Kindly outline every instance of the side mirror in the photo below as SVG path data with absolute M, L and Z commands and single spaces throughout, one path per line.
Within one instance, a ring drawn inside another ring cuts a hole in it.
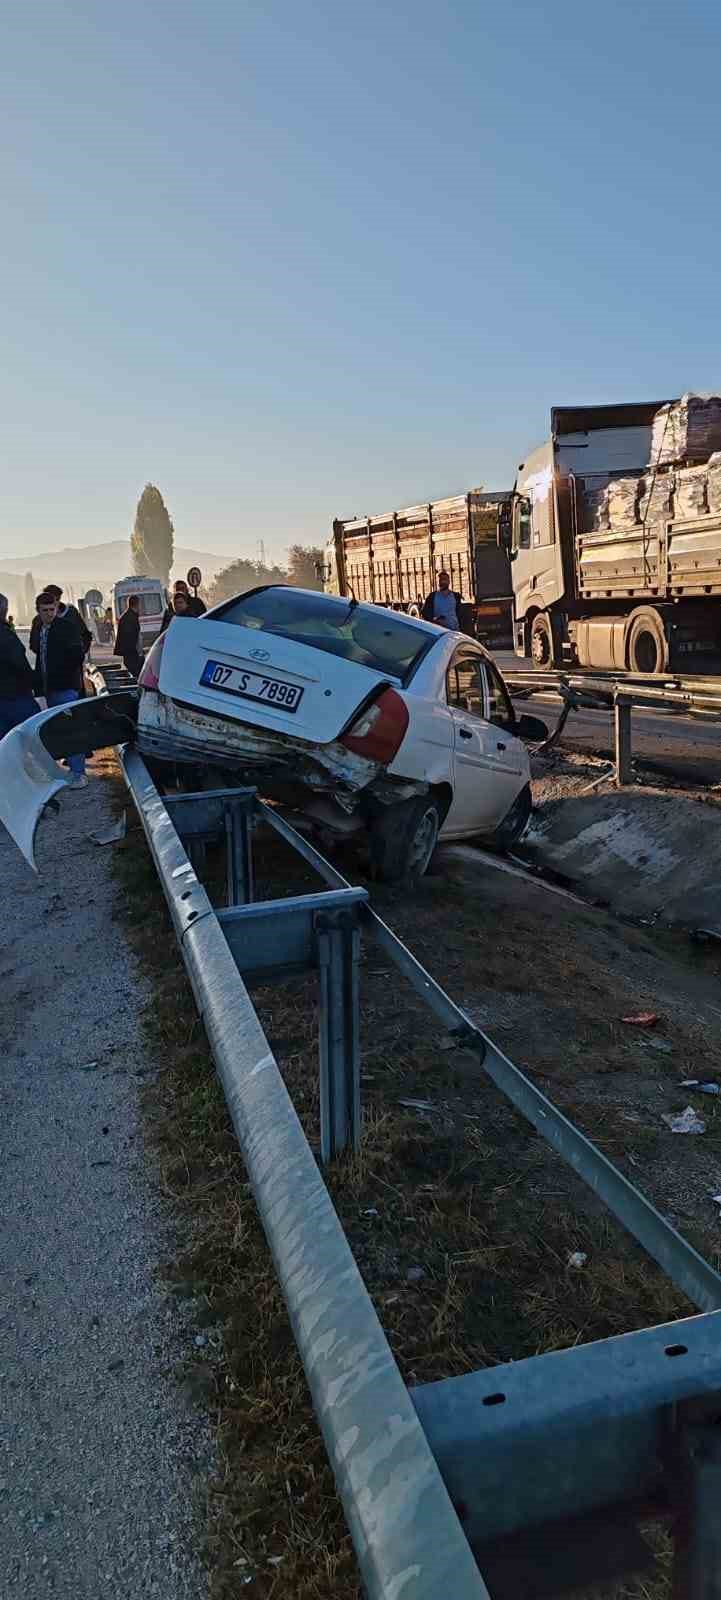
M 497 544 L 499 548 L 504 549 L 510 557 L 511 552 L 513 531 L 512 524 L 512 509 L 510 503 L 501 506 L 497 526 Z
M 539 718 L 523 713 L 516 721 L 515 733 L 519 738 L 532 742 L 541 742 L 548 738 L 549 731 L 547 725 Z

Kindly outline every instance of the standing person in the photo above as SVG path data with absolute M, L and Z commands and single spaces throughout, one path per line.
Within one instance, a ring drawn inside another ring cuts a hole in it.
M 33 671 L 21 642 L 17 636 L 8 613 L 8 598 L 0 593 L 0 738 L 16 726 L 41 710 L 32 693 Z
M 175 614 L 179 614 L 198 617 L 206 613 L 207 609 L 203 601 L 196 595 L 191 597 L 186 581 L 178 579 L 174 584 L 173 597 L 166 608 L 163 618 L 160 632 L 164 632 Z M 184 595 L 186 603 L 185 610 L 179 612 L 174 604 L 179 595 Z
M 92 634 L 86 625 L 79 610 L 72 603 L 63 604 L 62 599 L 63 589 L 55 584 L 47 584 L 43 592 L 54 597 L 57 604 L 57 614 L 60 619 L 69 618 L 75 625 L 80 636 L 83 648 L 83 658 L 87 655 L 93 640 Z M 37 615 L 32 622 L 29 643 L 29 648 L 37 655 L 40 620 Z
M 438 588 L 427 595 L 423 608 L 424 619 L 451 630 L 460 631 L 460 621 L 462 597 L 460 593 L 451 590 L 449 573 L 441 571 L 438 577 Z
M 190 611 L 190 597 L 180 589 L 175 590 L 172 603 L 166 609 L 161 626 L 160 634 L 164 633 L 174 616 L 191 616 L 195 614 Z
M 74 703 L 81 698 L 83 658 L 83 645 L 78 628 L 70 615 L 59 616 L 56 595 L 45 590 L 36 600 L 39 623 L 35 680 L 36 692 L 44 695 L 48 708 Z M 69 756 L 68 763 L 71 773 L 70 787 L 79 789 L 87 786 L 84 753 Z
M 140 632 L 139 599 L 137 595 L 131 595 L 128 600 L 127 608 L 122 614 L 118 624 L 114 648 L 115 654 L 122 657 L 126 669 L 133 677 L 137 678 L 142 667 L 143 657 L 140 648 Z

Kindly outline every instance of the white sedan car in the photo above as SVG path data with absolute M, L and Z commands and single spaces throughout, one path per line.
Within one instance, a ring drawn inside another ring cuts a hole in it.
M 529 758 L 520 735 L 543 737 L 544 724 L 516 716 L 498 669 L 483 647 L 464 636 L 386 609 L 291 587 L 267 586 L 246 593 L 197 618 L 176 618 L 150 651 L 139 679 L 136 744 L 159 779 L 170 768 L 187 768 L 192 779 L 254 783 L 262 794 L 296 807 L 327 832 L 345 836 L 364 829 L 377 874 L 389 881 L 425 873 L 438 840 L 483 836 L 506 848 L 520 837 L 531 813 Z M 28 740 L 42 743 L 46 760 L 82 745 L 86 750 L 108 743 L 112 698 L 34 717 L 0 743 L 0 796 L 15 743 L 15 774 Z M 33 816 L 17 826 L 18 786 L 10 817 L 0 798 L 0 815 L 24 849 L 45 800 L 38 793 Z M 59 768 L 52 792 L 65 781 Z

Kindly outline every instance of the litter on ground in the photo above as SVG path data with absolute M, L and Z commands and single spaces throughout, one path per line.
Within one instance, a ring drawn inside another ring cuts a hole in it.
M 693 1107 L 689 1106 L 681 1113 L 670 1113 L 662 1114 L 662 1119 L 674 1134 L 703 1134 L 706 1130 L 706 1122 L 698 1116 Z

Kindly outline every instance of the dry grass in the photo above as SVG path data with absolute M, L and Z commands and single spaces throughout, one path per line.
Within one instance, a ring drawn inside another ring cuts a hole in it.
M 328 1171 L 329 1189 L 404 1376 L 422 1382 L 684 1316 L 691 1308 L 479 1073 L 470 1059 L 448 1051 L 427 1012 L 410 992 L 400 1000 L 398 979 L 372 947 L 364 953 L 362 989 L 364 1136 L 361 1151 Z M 359 1600 L 359 1578 L 295 1346 L 221 1093 L 142 836 L 136 826 L 113 855 L 124 916 L 137 957 L 154 981 L 155 999 L 144 1019 L 159 1069 L 144 1094 L 148 1129 L 178 1221 L 178 1254 L 166 1269 L 175 1293 L 192 1296 L 211 1333 L 208 1347 L 184 1376 L 202 1395 L 217 1423 L 220 1467 L 211 1487 L 208 1544 L 215 1600 L 240 1594 L 318 1600 Z M 480 969 L 509 991 L 520 927 L 491 928 L 446 885 L 429 880 L 413 906 L 380 895 L 381 909 L 459 998 Z M 254 999 L 311 1143 L 317 1136 L 316 989 L 312 981 L 257 989 Z M 311 874 L 292 854 L 260 837 L 255 848 L 259 896 L 315 888 Z M 617 1590 L 617 1600 L 665 1594 L 664 1562 L 651 1589 L 646 1580 Z M 208 852 L 208 883 L 217 896 L 222 875 L 220 856 Z M 432 1111 L 414 1111 L 397 1103 L 412 1097 L 432 1102 Z M 589 1259 L 581 1272 L 569 1266 L 570 1253 L 581 1250 Z M 572 1081 L 562 1079 L 559 1097 L 573 1110 Z M 638 1128 L 639 1149 L 652 1136 Z M 605 1145 L 615 1155 L 613 1129 Z

